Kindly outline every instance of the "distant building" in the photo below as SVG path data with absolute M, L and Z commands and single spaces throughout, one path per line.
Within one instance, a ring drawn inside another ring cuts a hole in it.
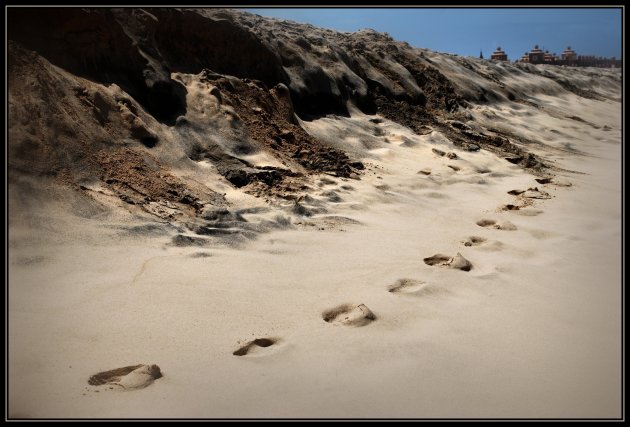
M 544 63 L 545 61 L 545 53 L 540 49 L 538 45 L 535 45 L 533 49 L 528 53 L 529 60 L 528 62 L 535 64 L 540 63 Z
M 518 62 L 523 62 L 528 63 L 529 61 L 529 53 L 527 52 L 525 52 Z
M 554 63 L 558 58 L 556 54 L 555 53 L 551 54 L 547 49 L 545 52 L 544 58 L 544 62 L 547 63 Z
M 590 55 L 578 55 L 570 46 L 559 56 L 546 50 L 543 52 L 536 44 L 530 52 L 525 52 L 521 58 L 516 61 L 522 63 L 545 64 L 560 66 L 587 67 L 614 68 L 620 68 L 622 65 L 622 61 L 614 57 L 610 58 L 598 57 Z M 494 53 L 492 59 L 495 59 Z M 496 54 L 500 48 L 498 48 Z
M 577 54 L 576 52 L 572 50 L 570 46 L 568 46 L 566 50 L 561 54 L 561 59 L 563 60 L 570 61 L 574 61 L 578 59 Z
M 507 53 L 502 50 L 501 47 L 497 47 L 497 49 L 492 53 L 491 58 L 493 60 L 497 60 L 506 61 L 508 60 Z

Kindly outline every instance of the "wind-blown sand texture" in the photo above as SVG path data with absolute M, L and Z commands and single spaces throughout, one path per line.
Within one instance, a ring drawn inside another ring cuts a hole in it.
M 504 64 L 416 49 L 372 31 L 346 34 L 224 10 L 74 11 L 9 12 L 9 97 L 8 414 L 10 418 L 436 418 L 612 418 L 621 417 L 621 73 L 617 70 Z M 57 47 L 22 30 L 26 24 L 86 38 Z M 109 28 L 100 35 L 78 31 L 84 26 Z M 96 53 L 107 50 L 111 64 Z

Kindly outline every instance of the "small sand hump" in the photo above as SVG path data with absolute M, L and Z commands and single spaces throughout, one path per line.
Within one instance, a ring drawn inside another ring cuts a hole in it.
M 454 257 L 450 257 L 446 255 L 437 254 L 431 257 L 424 258 L 424 262 L 428 265 L 435 266 L 444 266 L 465 271 L 470 271 L 472 268 L 472 264 L 459 253 L 457 253 Z
M 150 365 L 140 364 L 116 369 L 99 373 L 94 375 L 89 378 L 88 383 L 95 386 L 109 384 L 117 385 L 127 390 L 144 388 L 153 383 L 155 379 L 161 378 L 162 374 L 158 365 Z
M 372 311 L 366 306 L 362 304 L 356 306 L 349 304 L 344 304 L 326 311 L 322 313 L 323 320 L 329 323 L 336 324 L 340 324 L 350 326 L 364 326 L 377 319 Z

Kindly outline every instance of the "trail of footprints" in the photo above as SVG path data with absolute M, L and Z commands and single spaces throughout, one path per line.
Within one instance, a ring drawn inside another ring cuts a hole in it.
M 152 384 L 155 380 L 164 377 L 158 365 L 138 364 L 101 372 L 91 376 L 88 381 L 89 386 L 108 386 L 109 389 L 136 390 L 144 388 Z M 377 317 L 364 303 L 359 304 L 342 304 L 324 311 L 321 316 L 324 322 L 334 325 L 340 325 L 350 327 L 361 327 L 366 326 L 377 320 Z M 468 272 L 473 269 L 473 264 L 458 252 L 453 256 L 437 254 L 423 259 L 424 263 L 430 266 L 449 268 Z M 398 279 L 394 284 L 387 287 L 388 293 L 404 295 L 423 295 L 435 292 L 426 282 L 408 278 Z M 280 343 L 280 339 L 275 337 L 264 337 L 250 340 L 231 353 L 235 356 L 244 356 L 260 354 L 266 354 L 268 348 Z M 533 199 L 546 199 L 550 198 L 548 193 L 534 187 L 526 190 L 512 190 L 507 193 L 522 200 Z M 518 230 L 516 226 L 507 220 L 499 222 L 493 219 L 481 219 L 475 223 L 480 227 L 508 231 Z M 488 241 L 485 237 L 477 236 L 470 236 L 462 241 L 465 247 L 479 246 Z M 540 184 L 553 183 L 553 178 L 540 178 L 535 180 Z M 517 207 L 503 210 L 517 210 L 521 207 L 514 205 L 505 205 Z M 422 174 L 429 175 L 431 170 L 422 170 Z M 556 183 L 560 186 L 569 186 L 572 184 Z
M 377 320 L 377 316 L 364 303 L 359 304 L 344 304 L 325 310 L 322 314 L 322 318 L 326 323 L 351 327 L 361 327 L 366 326 Z M 404 295 L 424 295 L 436 292 L 437 291 L 424 281 L 408 278 L 398 279 L 394 284 L 387 287 L 388 293 Z M 423 259 L 424 263 L 430 266 L 449 268 L 467 272 L 473 270 L 473 264 L 458 252 L 454 256 L 437 254 Z M 278 343 L 278 338 L 259 338 L 250 341 L 232 353 L 237 356 L 245 356 L 253 349 L 266 348 Z M 507 220 L 499 222 L 493 219 L 482 219 L 476 222 L 479 227 L 510 231 L 518 230 L 516 226 Z M 525 190 L 513 190 L 507 193 L 522 198 L 533 198 L 544 199 L 549 198 L 548 193 L 541 191 L 536 187 Z M 487 238 L 479 236 L 469 236 L 461 242 L 467 247 L 480 246 L 487 242 Z M 536 180 L 541 184 L 551 183 L 551 178 L 542 180 Z M 431 170 L 424 170 L 420 172 L 428 176 Z

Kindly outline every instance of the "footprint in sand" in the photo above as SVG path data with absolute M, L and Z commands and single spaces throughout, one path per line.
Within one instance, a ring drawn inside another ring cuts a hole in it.
M 266 348 L 271 346 L 275 344 L 279 341 L 277 338 L 258 338 L 251 341 L 240 347 L 240 348 L 233 352 L 233 355 L 238 356 L 242 356 L 253 353 L 257 353 L 261 348 Z
M 355 305 L 349 304 L 343 304 L 323 312 L 322 317 L 327 323 L 338 324 L 349 326 L 364 326 L 377 319 L 372 311 L 364 304 Z
M 465 246 L 477 246 L 482 244 L 487 241 L 487 239 L 483 237 L 477 236 L 471 236 L 464 240 L 463 242 Z
M 512 231 L 518 229 L 515 225 L 508 221 L 504 221 L 498 224 L 495 220 L 483 219 L 476 222 L 476 224 L 482 227 L 487 228 L 491 227 L 496 229 L 503 230 Z
M 544 211 L 535 209 L 528 209 L 524 210 L 520 210 L 518 213 L 519 215 L 524 216 L 536 216 L 541 214 L 545 212 Z
M 151 365 L 139 364 L 102 372 L 89 377 L 88 384 L 96 386 L 108 384 L 113 385 L 117 385 L 126 390 L 140 389 L 149 386 L 157 379 L 163 376 L 158 365 Z
M 408 279 L 404 278 L 402 279 L 398 279 L 395 284 L 388 286 L 388 292 L 393 293 L 401 293 L 406 294 L 415 293 L 421 290 L 426 286 L 425 282 L 413 279 Z
M 508 191 L 508 194 L 516 196 L 521 196 L 522 198 L 533 199 L 549 199 L 552 197 L 546 192 L 542 191 L 537 188 L 539 187 L 533 187 L 526 190 L 520 190 L 516 189 L 514 190 Z
M 537 178 L 534 180 L 540 184 L 547 184 L 552 182 L 553 178 L 551 177 L 545 177 L 541 178 Z
M 204 252 L 197 252 L 190 255 L 191 258 L 202 258 L 211 257 L 212 255 L 212 253 Z
M 534 180 L 540 184 L 551 184 L 562 187 L 571 187 L 572 183 L 570 182 L 556 179 L 553 177 L 543 177 L 541 178 L 537 178 Z
M 395 294 L 399 294 L 419 296 L 424 296 L 446 292 L 445 290 L 428 284 L 423 281 L 412 279 L 405 278 L 399 279 L 394 284 L 387 287 L 388 292 Z
M 520 210 L 521 206 L 511 204 L 507 204 L 500 207 L 501 212 L 502 211 L 511 211 Z
M 439 254 L 434 255 L 430 257 L 424 258 L 424 262 L 428 265 L 433 266 L 443 266 L 464 271 L 470 271 L 472 268 L 472 263 L 466 259 L 458 252 L 453 258 L 447 255 Z
M 538 187 L 532 187 L 534 188 L 529 188 L 524 192 L 520 196 L 526 198 L 531 199 L 550 199 L 551 197 L 549 193 L 539 190 Z

